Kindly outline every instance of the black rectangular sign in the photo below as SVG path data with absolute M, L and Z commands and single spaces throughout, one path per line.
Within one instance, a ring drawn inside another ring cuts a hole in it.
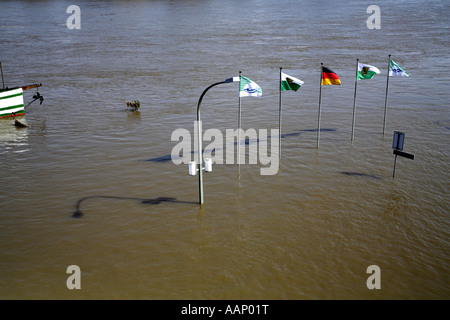
M 393 154 L 404 157 L 406 157 L 406 158 L 414 160 L 414 156 L 415 155 L 411 154 L 397 150 L 393 150 Z
M 396 150 L 403 150 L 404 139 L 405 135 L 403 132 L 396 131 L 394 132 L 393 143 L 392 148 Z

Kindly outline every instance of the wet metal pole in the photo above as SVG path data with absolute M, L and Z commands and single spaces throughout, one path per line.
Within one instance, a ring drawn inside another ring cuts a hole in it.
M 237 145 L 238 151 L 237 162 L 240 169 L 240 153 L 241 135 L 241 100 L 240 93 L 240 89 L 239 87 L 239 91 L 238 112 L 238 147 Z M 239 82 L 242 76 L 242 71 L 239 71 Z
M 223 83 L 227 83 L 235 81 L 239 81 L 234 78 L 230 78 L 220 82 L 211 85 L 204 90 L 199 99 L 197 109 L 197 124 L 198 146 L 198 160 L 199 182 L 199 205 L 203 205 L 204 201 L 203 190 L 203 169 L 202 146 L 202 126 L 200 118 L 200 108 L 202 100 L 207 91 L 213 87 Z
M 397 159 L 397 155 L 396 153 L 394 161 L 393 176 L 392 175 L 393 179 L 395 177 L 396 165 Z
M 357 86 L 358 81 L 358 77 L 357 75 L 358 71 L 358 67 L 359 59 L 357 59 L 356 61 L 356 65 L 355 84 L 354 96 L 353 111 L 352 124 L 351 139 L 351 143 L 353 143 L 354 139 L 354 132 L 355 122 L 356 104 Z
M 3 87 L 3 91 L 5 91 L 5 85 L 3 71 L 2 64 L 0 61 L 0 66 L 2 79 Z
M 323 63 L 321 63 L 321 76 L 320 83 L 319 102 L 318 118 L 317 133 L 317 150 L 319 149 L 320 131 L 320 127 L 321 109 L 322 91 L 323 72 Z
M 386 89 L 385 102 L 384 114 L 383 127 L 383 135 L 385 134 L 386 120 L 387 108 L 388 94 L 389 80 L 390 74 L 389 76 L 390 68 L 391 55 L 389 54 L 388 68 L 387 73 Z
M 279 93 L 279 160 L 281 160 L 281 131 L 282 113 L 282 92 L 281 88 L 282 74 L 282 68 L 280 67 Z

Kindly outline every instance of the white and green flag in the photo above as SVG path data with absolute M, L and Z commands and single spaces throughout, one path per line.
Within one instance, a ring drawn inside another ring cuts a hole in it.
M 402 68 L 392 60 L 390 60 L 389 72 L 389 76 L 396 76 L 409 77 L 409 73 L 408 73 Z
M 258 84 L 250 79 L 243 76 L 241 76 L 240 79 L 240 88 L 239 97 L 245 97 L 249 96 L 256 97 L 261 97 L 262 95 L 262 90 Z
M 281 89 L 282 91 L 289 90 L 297 91 L 304 83 L 303 81 L 294 77 L 288 75 L 282 72 L 281 75 Z
M 371 79 L 373 78 L 375 74 L 379 74 L 380 73 L 379 69 L 371 65 L 364 64 L 360 63 L 358 63 L 357 80 L 366 79 Z

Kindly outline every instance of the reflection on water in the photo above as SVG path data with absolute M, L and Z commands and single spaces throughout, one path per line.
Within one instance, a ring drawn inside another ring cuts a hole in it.
M 26 152 L 28 149 L 28 129 L 25 127 L 19 127 L 14 124 L 14 118 L 5 118 L 0 120 L 0 154 L 5 153 L 13 152 L 17 153 Z M 26 125 L 25 117 L 20 117 L 20 122 Z

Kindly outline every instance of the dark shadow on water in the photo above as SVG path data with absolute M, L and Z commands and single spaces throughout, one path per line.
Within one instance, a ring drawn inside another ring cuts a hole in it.
M 171 153 L 166 155 L 155 157 L 147 160 L 145 161 L 151 162 L 155 162 L 159 163 L 168 162 L 172 161 L 172 157 Z M 302 133 L 299 131 L 308 132 L 317 132 L 317 129 L 306 129 L 302 130 L 298 131 L 300 132 L 296 132 L 281 134 L 281 138 L 286 138 L 298 136 Z M 249 145 L 253 143 L 259 143 L 261 139 L 249 139 L 247 136 L 244 143 L 241 144 Z M 337 131 L 337 129 L 331 128 L 324 128 L 319 130 L 322 132 L 332 132 Z M 211 150 L 207 150 L 210 151 L 213 156 L 214 154 L 215 149 Z M 191 154 L 196 154 L 196 152 L 191 150 Z M 236 145 L 239 143 L 235 140 L 234 145 Z M 269 137 L 272 138 L 272 136 Z
M 321 127 L 320 132 L 334 132 L 338 130 L 334 128 L 333 128 L 322 128 Z M 315 129 L 304 129 L 299 131 L 306 132 L 316 132 L 319 130 Z
M 433 125 L 434 124 L 441 127 L 445 128 L 446 130 L 450 130 L 450 121 L 442 120 L 436 120 L 438 121 L 433 121 Z
M 79 218 L 83 216 L 83 214 L 80 208 L 83 201 L 96 198 L 105 199 L 123 200 L 138 201 L 144 204 L 152 205 L 156 205 L 167 202 L 168 203 L 194 204 L 198 204 L 197 202 L 183 201 L 176 200 L 176 198 L 168 197 L 159 197 L 154 199 L 142 198 L 129 197 L 109 196 L 90 196 L 79 199 L 76 204 L 76 209 L 72 215 L 73 218 Z
M 372 179 L 381 180 L 382 178 L 373 175 L 367 174 L 362 173 L 354 172 L 341 171 L 340 173 L 349 176 L 355 176 L 368 178 Z
M 153 162 L 168 162 L 172 160 L 172 158 L 170 154 L 162 156 L 161 156 L 149 159 L 146 161 Z
M 317 129 L 303 129 L 297 132 L 294 132 L 281 134 L 281 138 L 286 138 L 300 136 L 301 134 L 301 132 L 317 132 Z M 319 132 L 334 132 L 338 130 L 334 128 L 323 128 L 319 130 L 321 131 Z
M 298 136 L 300 135 L 300 132 L 295 132 L 291 133 L 281 134 L 281 138 L 285 138 L 289 137 Z
M 247 137 L 246 136 L 244 143 L 241 143 L 242 146 L 242 144 L 249 145 L 250 145 L 250 144 L 255 142 L 259 142 L 259 139 L 251 139 Z M 235 140 L 234 145 L 238 145 L 238 142 L 236 141 Z
M 172 161 L 172 155 L 170 154 L 166 155 L 165 155 L 153 158 L 147 160 L 145 161 L 154 162 L 167 162 Z M 206 150 L 212 153 L 213 156 L 214 154 L 216 149 L 211 149 L 213 150 Z M 198 152 L 192 151 L 191 150 L 191 154 L 195 154 Z M 202 151 L 205 152 L 205 150 Z

